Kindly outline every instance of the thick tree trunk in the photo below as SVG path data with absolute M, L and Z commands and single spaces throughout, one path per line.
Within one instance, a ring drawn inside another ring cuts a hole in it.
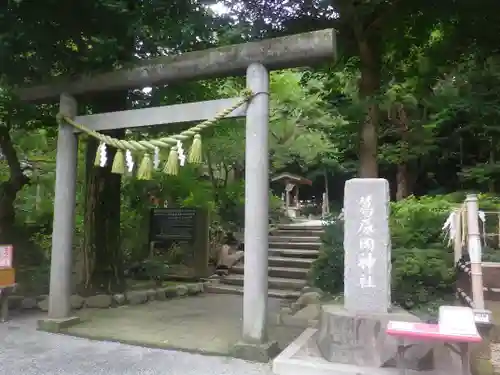
M 397 201 L 401 200 L 412 194 L 412 182 L 409 161 L 410 131 L 410 120 L 404 107 L 403 104 L 397 104 L 396 109 L 396 115 L 395 124 L 399 134 L 400 140 L 402 144 L 400 148 L 400 159 L 397 167 L 396 178 L 397 183 L 396 196 Z
M 82 293 L 101 292 L 122 292 L 125 287 L 120 235 L 121 175 L 111 173 L 111 167 L 115 151 L 112 147 L 107 149 L 108 164 L 103 168 L 93 166 L 98 145 L 94 139 L 88 139 L 85 162 L 86 166 L 86 182 L 85 213 L 84 217 L 85 225 L 84 242 L 82 252 L 82 258 L 83 276 L 79 289 Z M 127 103 L 127 93 L 120 92 L 106 95 L 94 108 L 99 112 L 116 111 L 126 109 Z M 121 139 L 124 135 L 124 130 L 116 130 L 106 133 L 113 137 Z
M 20 163 L 9 133 L 9 127 L 5 126 L 0 126 L 0 148 L 9 166 L 10 179 L 0 184 L 0 242 L 7 243 L 14 243 L 16 239 L 12 237 L 15 221 L 15 208 L 14 203 L 17 194 L 25 185 L 29 183 L 29 179 L 23 174 Z
M 14 202 L 16 197 L 16 193 L 9 182 L 5 182 L 0 185 L 0 243 L 12 243 L 14 239 L 10 237 L 13 232 L 13 228 L 15 220 L 15 213 Z
M 396 200 L 399 201 L 411 195 L 410 186 L 410 179 L 408 167 L 407 163 L 402 163 L 397 166 L 396 180 L 397 182 L 396 196 Z
M 326 167 L 323 171 L 323 174 L 325 186 L 325 195 L 326 199 L 325 203 L 326 213 L 330 213 L 329 198 L 329 184 L 327 172 Z
M 360 160 L 359 175 L 360 178 L 378 178 L 378 164 L 377 160 L 378 138 L 379 112 L 379 107 L 375 97 L 378 93 L 380 88 L 380 67 L 378 51 L 378 42 L 375 30 L 371 36 L 364 36 L 358 43 L 361 66 L 361 76 L 359 84 L 360 98 L 367 100 L 367 111 L 365 120 L 361 125 L 359 155 Z

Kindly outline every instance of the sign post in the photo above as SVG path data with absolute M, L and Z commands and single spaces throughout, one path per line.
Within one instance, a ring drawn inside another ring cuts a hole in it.
M 149 242 L 151 249 L 161 248 L 167 251 L 176 245 L 181 247 L 186 253 L 187 257 L 186 261 L 187 265 L 193 268 L 195 278 L 201 278 L 208 277 L 209 245 L 209 228 L 208 211 L 197 208 L 153 208 L 150 212 L 150 221 Z
M 8 318 L 8 295 L 15 286 L 15 270 L 13 267 L 13 245 L 0 245 L 0 321 L 5 322 Z

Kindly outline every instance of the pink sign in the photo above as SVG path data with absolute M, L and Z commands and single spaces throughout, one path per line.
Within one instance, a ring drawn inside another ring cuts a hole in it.
M 460 332 L 451 332 L 445 331 L 437 324 L 432 324 L 394 321 L 389 321 L 386 331 L 388 335 L 425 340 L 432 340 L 462 342 L 481 342 L 481 336 L 477 333 L 464 334 Z
M 11 245 L 0 245 L 0 268 L 12 268 L 13 258 L 13 246 Z

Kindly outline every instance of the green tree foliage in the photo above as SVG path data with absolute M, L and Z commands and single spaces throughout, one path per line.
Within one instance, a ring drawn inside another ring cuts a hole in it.
M 270 163 L 272 172 L 291 171 L 313 179 L 312 195 L 320 196 L 328 186 L 330 200 L 340 205 L 344 181 L 354 176 L 388 178 L 395 201 L 392 223 L 397 269 L 394 283 L 400 286 L 399 302 L 419 303 L 408 296 L 406 283 L 422 274 L 422 287 L 445 291 L 449 280 L 443 264 L 436 261 L 442 246 L 439 236 L 442 214 L 428 217 L 426 212 L 448 207 L 447 199 L 420 197 L 469 190 L 498 194 L 500 170 L 498 164 L 499 147 L 498 120 L 500 107 L 498 49 L 498 4 L 492 0 L 468 1 L 353 0 L 311 1 L 225 1 L 229 14 L 215 15 L 206 4 L 211 2 L 99 0 L 70 3 L 54 0 L 45 1 L 9 0 L 0 4 L 0 150 L 0 241 L 10 241 L 14 226 L 31 229 L 16 237 L 30 238 L 43 249 L 36 257 L 24 250 L 16 252 L 16 259 L 33 264 L 49 259 L 56 137 L 54 118 L 57 108 L 51 103 L 23 106 L 9 93 L 12 86 L 103 71 L 135 63 L 141 59 L 248 40 L 333 27 L 337 30 L 338 57 L 319 68 L 271 73 Z M 205 163 L 199 170 L 187 166 L 177 178 L 161 176 L 150 184 L 126 179 L 115 182 L 108 195 L 115 197 L 114 220 L 108 220 L 110 228 L 116 228 L 121 215 L 121 234 L 113 233 L 106 248 L 116 253 L 104 252 L 85 282 L 95 289 L 114 289 L 118 283 L 110 281 L 116 263 L 140 260 L 147 255 L 144 239 L 151 194 L 177 206 L 205 206 L 213 213 L 212 238 L 220 242 L 228 231 L 240 230 L 243 224 L 243 194 L 245 129 L 242 120 L 227 120 L 203 136 Z M 236 96 L 245 85 L 240 77 L 197 82 L 189 82 L 115 94 L 81 99 L 82 107 L 89 112 L 149 106 Z M 108 200 L 85 191 L 86 170 L 79 168 L 76 247 L 90 247 L 82 234 L 86 220 L 85 202 L 93 199 L 105 208 Z M 138 139 L 178 132 L 180 127 L 155 128 L 121 134 Z M 337 269 L 342 258 L 340 253 L 329 259 L 330 268 Z M 101 181 L 108 184 L 113 177 L 100 170 Z M 334 279 L 323 284 L 326 289 L 339 289 Z M 101 226 L 96 216 L 87 233 Z M 85 149 L 80 149 L 79 164 L 85 165 Z M 414 250 L 423 248 L 438 249 L 427 253 Z M 31 165 L 31 174 L 22 172 L 25 165 Z M 435 281 L 440 274 L 445 286 Z M 273 208 L 279 203 L 273 198 Z

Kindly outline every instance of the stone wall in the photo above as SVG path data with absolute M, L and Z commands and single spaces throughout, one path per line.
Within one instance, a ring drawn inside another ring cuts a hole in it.
M 72 309 L 76 310 L 84 308 L 107 308 L 128 305 L 137 305 L 146 303 L 153 300 L 163 301 L 171 298 L 188 296 L 200 294 L 204 291 L 204 283 L 192 283 L 188 284 L 182 284 L 169 286 L 153 289 L 131 291 L 121 294 L 115 294 L 111 295 L 103 294 L 87 297 L 83 297 L 79 295 L 71 295 L 71 301 Z M 17 295 L 9 296 L 9 309 L 35 310 L 48 311 L 48 296 L 44 295 L 33 297 L 25 297 Z

